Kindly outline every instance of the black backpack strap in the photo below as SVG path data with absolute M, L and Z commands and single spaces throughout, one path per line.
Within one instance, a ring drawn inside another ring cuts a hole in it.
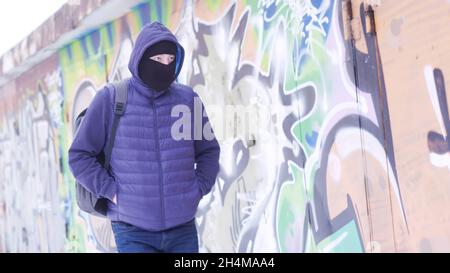
M 105 156 L 104 167 L 109 170 L 112 151 L 114 144 L 117 128 L 121 117 L 125 112 L 127 102 L 128 92 L 128 79 L 113 83 L 112 84 L 115 90 L 114 114 L 114 119 L 111 132 L 110 134 L 109 141 L 106 147 L 104 152 Z

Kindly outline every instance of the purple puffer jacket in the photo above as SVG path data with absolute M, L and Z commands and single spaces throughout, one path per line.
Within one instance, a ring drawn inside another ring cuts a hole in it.
M 194 116 L 194 98 L 199 98 L 192 88 L 174 82 L 167 91 L 157 92 L 146 86 L 138 75 L 138 64 L 146 49 L 159 41 L 166 40 L 175 42 L 178 46 L 176 75 L 178 76 L 182 67 L 184 58 L 184 50 L 175 37 L 164 25 L 156 22 L 145 25 L 138 37 L 129 62 L 129 68 L 132 74 L 129 84 L 127 107 L 118 127 L 111 160 L 111 172 L 106 171 L 97 161 L 96 157 L 105 147 L 114 117 L 113 108 L 114 88 L 105 87 L 96 94 L 77 133 L 69 150 L 69 166 L 76 179 L 97 196 L 109 199 L 108 216 L 112 221 L 122 221 L 147 230 L 157 231 L 171 228 L 194 219 L 199 200 L 211 190 L 219 170 L 219 162 L 220 148 L 215 137 L 211 140 L 202 135 L 201 139 L 176 140 L 171 137 L 171 126 L 180 118 L 171 116 L 172 107 L 176 105 L 185 105 L 191 109 L 191 121 Z M 205 115 L 202 119 L 204 126 L 209 120 Z M 117 206 L 111 201 L 117 193 Z M 200 126 L 192 123 L 191 133 L 193 137 L 194 126 Z

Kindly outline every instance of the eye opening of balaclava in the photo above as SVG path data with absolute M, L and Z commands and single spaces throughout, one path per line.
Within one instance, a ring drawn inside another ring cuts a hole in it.
M 157 91 L 162 91 L 168 88 L 172 84 L 175 79 L 176 59 L 168 65 L 163 64 L 150 58 L 156 55 L 163 54 L 169 54 L 177 56 L 177 46 L 174 42 L 168 41 L 161 41 L 147 48 L 142 57 L 139 64 L 138 71 L 140 79 L 148 86 L 153 89 Z

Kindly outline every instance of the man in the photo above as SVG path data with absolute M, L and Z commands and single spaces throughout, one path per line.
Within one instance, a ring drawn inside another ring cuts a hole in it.
M 178 121 L 171 114 L 173 107 L 185 104 L 193 114 L 195 101 L 200 99 L 191 88 L 174 82 L 181 70 L 184 58 L 184 50 L 172 33 L 161 23 L 156 22 L 144 26 L 138 37 L 129 61 L 129 69 L 132 75 L 128 83 L 128 99 L 125 112 L 120 120 L 112 153 L 109 172 L 95 158 L 105 148 L 114 116 L 113 108 L 114 90 L 106 87 L 97 93 L 90 106 L 69 150 L 69 165 L 76 179 L 96 196 L 108 199 L 108 216 L 111 220 L 117 246 L 119 252 L 198 252 L 198 240 L 195 222 L 195 215 L 200 199 L 211 190 L 219 170 L 219 162 L 220 148 L 215 137 L 207 139 L 203 136 L 180 139 L 171 135 L 173 125 Z M 197 130 L 209 122 L 206 112 L 200 119 L 200 123 L 193 121 L 189 132 Z M 200 103 L 202 113 L 205 107 Z

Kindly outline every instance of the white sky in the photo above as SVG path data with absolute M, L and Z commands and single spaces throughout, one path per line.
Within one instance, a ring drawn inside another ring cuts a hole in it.
M 68 0 L 0 0 L 0 57 L 7 51 L 27 36 L 63 5 Z

